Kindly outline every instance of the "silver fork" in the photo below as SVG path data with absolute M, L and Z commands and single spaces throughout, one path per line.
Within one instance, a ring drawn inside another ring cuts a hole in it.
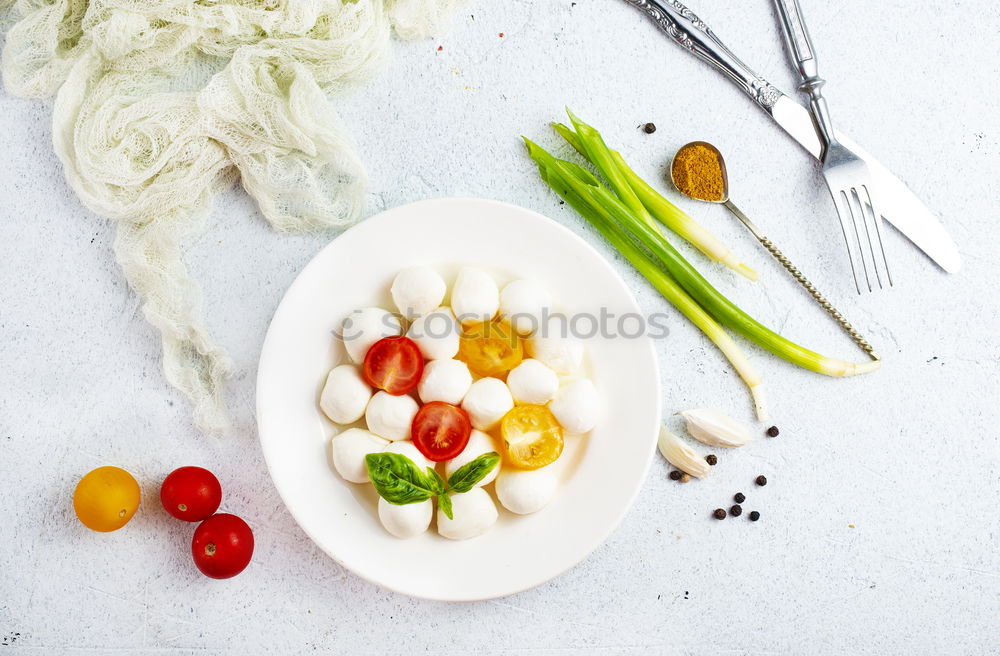
M 825 80 L 819 76 L 813 45 L 802 16 L 798 0 L 774 0 L 789 53 L 802 81 L 799 90 L 807 94 L 821 136 L 825 143 L 823 158 L 823 173 L 839 216 L 858 293 L 865 287 L 872 292 L 875 283 L 882 289 L 884 276 L 888 285 L 893 285 L 881 237 L 881 216 L 876 205 L 877 195 L 872 176 L 865 161 L 840 143 L 836 138 L 826 101 L 821 92 Z M 864 286 L 858 268 L 863 272 Z

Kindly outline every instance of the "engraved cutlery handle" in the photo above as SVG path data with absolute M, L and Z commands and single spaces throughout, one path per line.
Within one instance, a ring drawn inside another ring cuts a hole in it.
M 716 36 L 708 26 L 683 4 L 676 0 L 624 0 L 642 11 L 656 23 L 660 29 L 676 42 L 719 70 L 732 80 L 763 108 L 768 111 L 782 95 L 775 87 L 754 72 L 728 49 Z

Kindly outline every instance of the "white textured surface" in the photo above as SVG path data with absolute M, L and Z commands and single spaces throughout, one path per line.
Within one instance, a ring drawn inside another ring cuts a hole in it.
M 676 147 L 695 138 L 713 141 L 727 154 L 733 196 L 873 340 L 887 361 L 881 373 L 850 381 L 820 378 L 750 349 L 767 379 L 780 437 L 724 453 L 708 481 L 678 485 L 658 458 L 635 507 L 609 541 L 581 566 L 535 590 L 495 602 L 450 605 L 419 602 L 383 591 L 343 571 L 310 543 L 287 514 L 267 477 L 256 441 L 252 408 L 256 359 L 269 316 L 297 270 L 332 236 L 276 237 L 239 190 L 219 198 L 210 230 L 194 243 L 188 263 L 205 289 L 208 324 L 239 365 L 229 391 L 239 433 L 223 442 L 204 439 L 190 427 L 190 406 L 162 379 L 157 336 L 143 320 L 111 257 L 111 226 L 84 209 L 68 190 L 50 145 L 49 105 L 0 95 L 0 335 L 0 644 L 42 652 L 298 652 L 307 650 L 567 653 L 996 653 L 1000 648 L 1000 562 L 997 528 L 1000 471 L 996 267 L 1000 116 L 1000 9 L 982 1 L 938 3 L 916 12 L 908 1 L 805 3 L 835 119 L 937 209 L 966 257 L 962 273 L 946 277 L 894 235 L 889 244 L 899 286 L 890 293 L 854 299 L 826 191 L 805 156 L 724 80 L 662 37 L 634 11 L 613 0 L 478 2 L 439 43 L 401 44 L 392 71 L 339 105 L 354 128 L 373 179 L 372 211 L 427 197 L 471 194 L 519 203 L 580 230 L 580 224 L 539 182 L 516 137 L 522 133 L 556 146 L 545 126 L 567 103 L 604 133 L 642 173 L 653 178 Z M 157 483 L 173 468 L 186 464 L 208 465 L 224 483 L 224 509 L 244 516 L 256 530 L 257 552 L 247 572 L 225 583 L 204 579 L 189 562 L 190 527 L 169 519 L 158 506 Z M 708 272 L 723 290 L 792 337 L 836 354 L 854 354 L 852 345 L 721 208 L 682 203 L 763 272 L 758 287 L 718 270 Z M 717 352 L 677 317 L 660 346 L 667 409 L 716 406 L 750 421 L 746 393 Z M 693 6 L 751 66 L 788 90 L 792 86 L 769 4 L 701 0 Z M 75 521 L 69 499 L 78 476 L 103 463 L 125 466 L 141 480 L 145 504 L 125 530 L 107 535 L 92 534 Z M 741 490 L 762 521 L 708 519 Z M 647 311 L 665 309 L 658 296 L 622 266 Z M 634 129 L 648 120 L 660 127 L 653 136 Z M 762 472 L 771 482 L 761 490 L 751 483 Z

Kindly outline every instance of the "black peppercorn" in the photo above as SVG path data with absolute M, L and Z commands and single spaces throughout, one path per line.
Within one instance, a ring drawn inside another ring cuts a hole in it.
M 761 475 L 759 475 L 755 480 L 756 485 L 761 486 L 763 486 L 767 484 L 767 480 L 765 476 Z
M 734 496 L 734 501 L 738 503 L 743 503 L 746 499 L 745 495 L 742 493 L 736 493 Z
M 760 513 L 757 511 L 751 511 L 749 514 L 749 519 L 752 521 L 757 521 L 760 517 Z
M 717 456 L 713 454 L 710 454 L 705 457 L 706 462 L 711 466 L 715 466 L 716 465 L 718 461 Z
M 726 518 L 727 514 L 724 509 L 718 508 L 713 513 L 713 517 L 718 520 L 722 520 Z
M 676 481 L 681 479 L 682 473 L 678 470 L 672 470 L 669 474 L 669 479 Z
M 687 473 L 683 473 L 680 478 L 680 482 L 682 483 L 686 483 L 690 482 L 691 478 L 691 476 Z
M 776 426 L 772 426 L 767 429 L 766 433 L 768 437 L 777 437 L 779 434 L 779 430 Z
M 644 124 L 643 129 L 646 134 L 651 134 L 655 132 L 657 128 L 652 122 Z
M 730 507 L 729 514 L 735 517 L 741 516 L 742 512 L 742 507 L 737 504 Z

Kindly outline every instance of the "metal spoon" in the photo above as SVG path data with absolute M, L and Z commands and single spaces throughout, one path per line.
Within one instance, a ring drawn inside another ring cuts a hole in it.
M 730 199 L 728 180 L 724 158 L 719 150 L 712 144 L 702 141 L 694 141 L 680 148 L 670 164 L 671 179 L 678 191 L 696 200 L 722 204 L 745 225 L 756 238 L 792 276 L 847 333 L 857 345 L 874 360 L 881 360 L 871 345 L 815 287 L 801 272 Z M 711 199 L 699 198 L 685 193 L 674 175 L 674 160 L 688 149 L 700 146 L 714 152 L 720 167 L 723 186 L 721 199 Z

